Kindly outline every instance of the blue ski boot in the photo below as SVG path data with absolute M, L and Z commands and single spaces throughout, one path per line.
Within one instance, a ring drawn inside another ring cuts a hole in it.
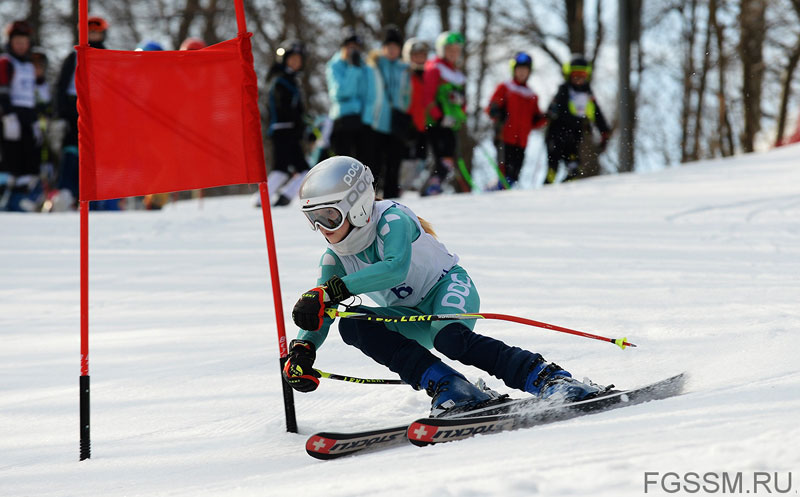
M 575 402 L 593 397 L 603 391 L 602 387 L 590 382 L 581 382 L 573 378 L 571 374 L 554 363 L 547 364 L 543 359 L 533 364 L 526 381 L 525 391 L 549 401 L 564 402 Z
M 431 406 L 431 417 L 440 417 L 448 413 L 465 411 L 476 407 L 485 402 L 493 399 L 493 397 L 472 384 L 462 375 L 444 363 L 439 361 L 428 368 L 421 376 L 420 387 L 425 389 L 432 398 Z

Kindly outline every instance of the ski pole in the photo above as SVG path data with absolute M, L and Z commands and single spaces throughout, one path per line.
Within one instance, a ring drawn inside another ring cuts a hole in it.
M 314 370 L 324 378 L 355 383 L 366 384 L 383 384 L 398 385 L 405 384 L 405 382 L 399 379 L 370 379 L 360 378 L 326 372 L 318 369 Z
M 610 338 L 571 329 L 525 318 L 510 315 L 493 313 L 467 313 L 445 314 L 398 316 L 383 316 L 365 313 L 345 311 L 339 311 L 335 308 L 329 308 L 325 310 L 327 315 L 333 319 L 337 317 L 343 318 L 394 323 L 411 322 L 421 322 L 449 320 L 491 319 L 508 321 L 541 328 L 612 343 L 624 350 L 627 347 L 636 347 L 636 345 L 628 342 L 627 337 L 619 338 Z

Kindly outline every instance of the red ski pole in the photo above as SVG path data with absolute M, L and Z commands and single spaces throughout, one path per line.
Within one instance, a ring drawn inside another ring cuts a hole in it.
M 610 338 L 529 319 L 510 315 L 493 313 L 470 313 L 394 316 L 383 316 L 365 313 L 345 311 L 339 311 L 334 308 L 328 308 L 325 313 L 332 318 L 339 318 L 396 323 L 409 322 L 421 322 L 447 320 L 491 319 L 508 321 L 583 337 L 612 343 L 624 350 L 627 347 L 636 347 L 636 345 L 627 341 L 627 337 L 619 338 Z

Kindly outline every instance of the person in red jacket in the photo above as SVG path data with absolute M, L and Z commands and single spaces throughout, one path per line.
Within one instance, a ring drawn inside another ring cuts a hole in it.
M 412 89 L 411 94 L 411 99 L 408 111 L 411 116 L 414 129 L 414 135 L 412 139 L 415 149 L 412 158 L 420 158 L 424 160 L 426 151 L 425 142 L 426 114 L 424 97 L 424 68 L 431 47 L 424 41 L 416 38 L 410 38 L 404 44 L 402 53 L 404 62 L 409 65 L 411 72 L 410 77 Z
M 539 110 L 538 97 L 527 85 L 527 81 L 532 71 L 532 58 L 524 52 L 518 52 L 511 61 L 512 79 L 499 84 L 493 93 L 486 111 L 493 120 L 497 131 L 495 140 L 499 166 L 510 186 L 517 182 L 523 164 L 528 137 L 531 130 L 543 127 L 547 121 L 546 116 Z
M 465 38 L 461 33 L 445 31 L 436 40 L 436 57 L 425 62 L 424 79 L 424 99 L 427 133 L 435 161 L 434 169 L 421 193 L 423 196 L 441 194 L 444 182 L 455 169 L 456 159 L 456 133 L 466 121 L 466 105 L 465 94 L 466 76 L 456 66 L 461 57 Z

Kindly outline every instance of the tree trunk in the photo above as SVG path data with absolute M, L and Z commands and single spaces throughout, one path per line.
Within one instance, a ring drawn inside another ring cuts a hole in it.
M 681 162 L 687 162 L 690 156 L 688 147 L 689 141 L 689 124 L 691 119 L 692 107 L 691 102 L 694 91 L 693 83 L 693 79 L 695 71 L 694 64 L 694 48 L 697 26 L 696 18 L 697 0 L 691 0 L 688 20 L 684 15 L 683 41 L 685 45 L 685 49 L 683 69 L 683 96 L 681 116 Z
M 199 0 L 186 0 L 178 30 L 176 37 L 173 41 L 174 46 L 177 48 L 188 36 L 189 30 L 192 23 L 196 16 L 198 16 L 202 11 Z
M 29 0 L 29 9 L 27 19 L 33 30 L 32 46 L 40 45 L 43 38 L 42 33 L 42 4 L 41 0 Z
M 691 160 L 698 160 L 700 157 L 700 142 L 705 139 L 703 135 L 703 125 L 704 107 L 707 76 L 710 70 L 710 54 L 711 32 L 712 27 L 710 22 L 706 22 L 704 53 L 703 60 L 699 76 L 700 80 L 699 85 L 696 90 L 697 95 L 696 108 L 694 114 L 695 121 L 693 137 L 693 142 L 691 154 Z
M 742 145 L 745 152 L 753 152 L 755 137 L 760 130 L 761 108 L 761 96 L 764 71 L 763 48 L 766 31 L 765 13 L 766 7 L 766 0 L 741 0 L 739 19 L 741 30 L 739 49 L 743 70 L 743 98 L 744 130 L 742 136 Z
M 717 0 L 710 0 L 709 9 L 709 18 L 714 27 L 717 46 L 717 53 L 718 61 L 717 65 L 718 79 L 717 99 L 718 101 L 718 127 L 719 141 L 718 145 L 721 155 L 724 157 L 732 156 L 734 152 L 734 145 L 733 134 L 729 116 L 727 109 L 726 86 L 726 76 L 728 68 L 728 56 L 725 51 L 724 44 L 725 39 L 723 27 L 719 21 L 718 16 L 718 7 Z
M 586 32 L 584 24 L 583 8 L 584 4 L 583 0 L 565 0 L 566 12 L 566 20 L 568 32 L 568 45 L 572 54 L 585 54 L 585 46 Z
M 484 12 L 484 23 L 482 33 L 482 38 L 479 44 L 478 51 L 478 61 L 479 69 L 478 78 L 476 84 L 476 100 L 473 112 L 473 118 L 471 124 L 471 129 L 472 135 L 478 136 L 480 118 L 483 110 L 483 94 L 482 92 L 484 80 L 484 76 L 488 69 L 488 49 L 490 41 L 491 32 L 491 28 L 493 21 L 493 16 L 494 0 L 487 0 Z
M 776 145 L 780 145 L 784 137 L 789 100 L 791 96 L 792 82 L 796 68 L 800 59 L 800 36 L 798 36 L 795 45 L 790 53 L 787 64 L 784 70 L 781 93 L 781 99 L 777 124 Z M 800 19 L 800 0 L 793 0 L 793 4 L 797 18 Z
M 450 31 L 450 21 L 449 17 L 452 0 L 435 0 L 436 7 L 439 13 L 440 22 L 442 31 Z

